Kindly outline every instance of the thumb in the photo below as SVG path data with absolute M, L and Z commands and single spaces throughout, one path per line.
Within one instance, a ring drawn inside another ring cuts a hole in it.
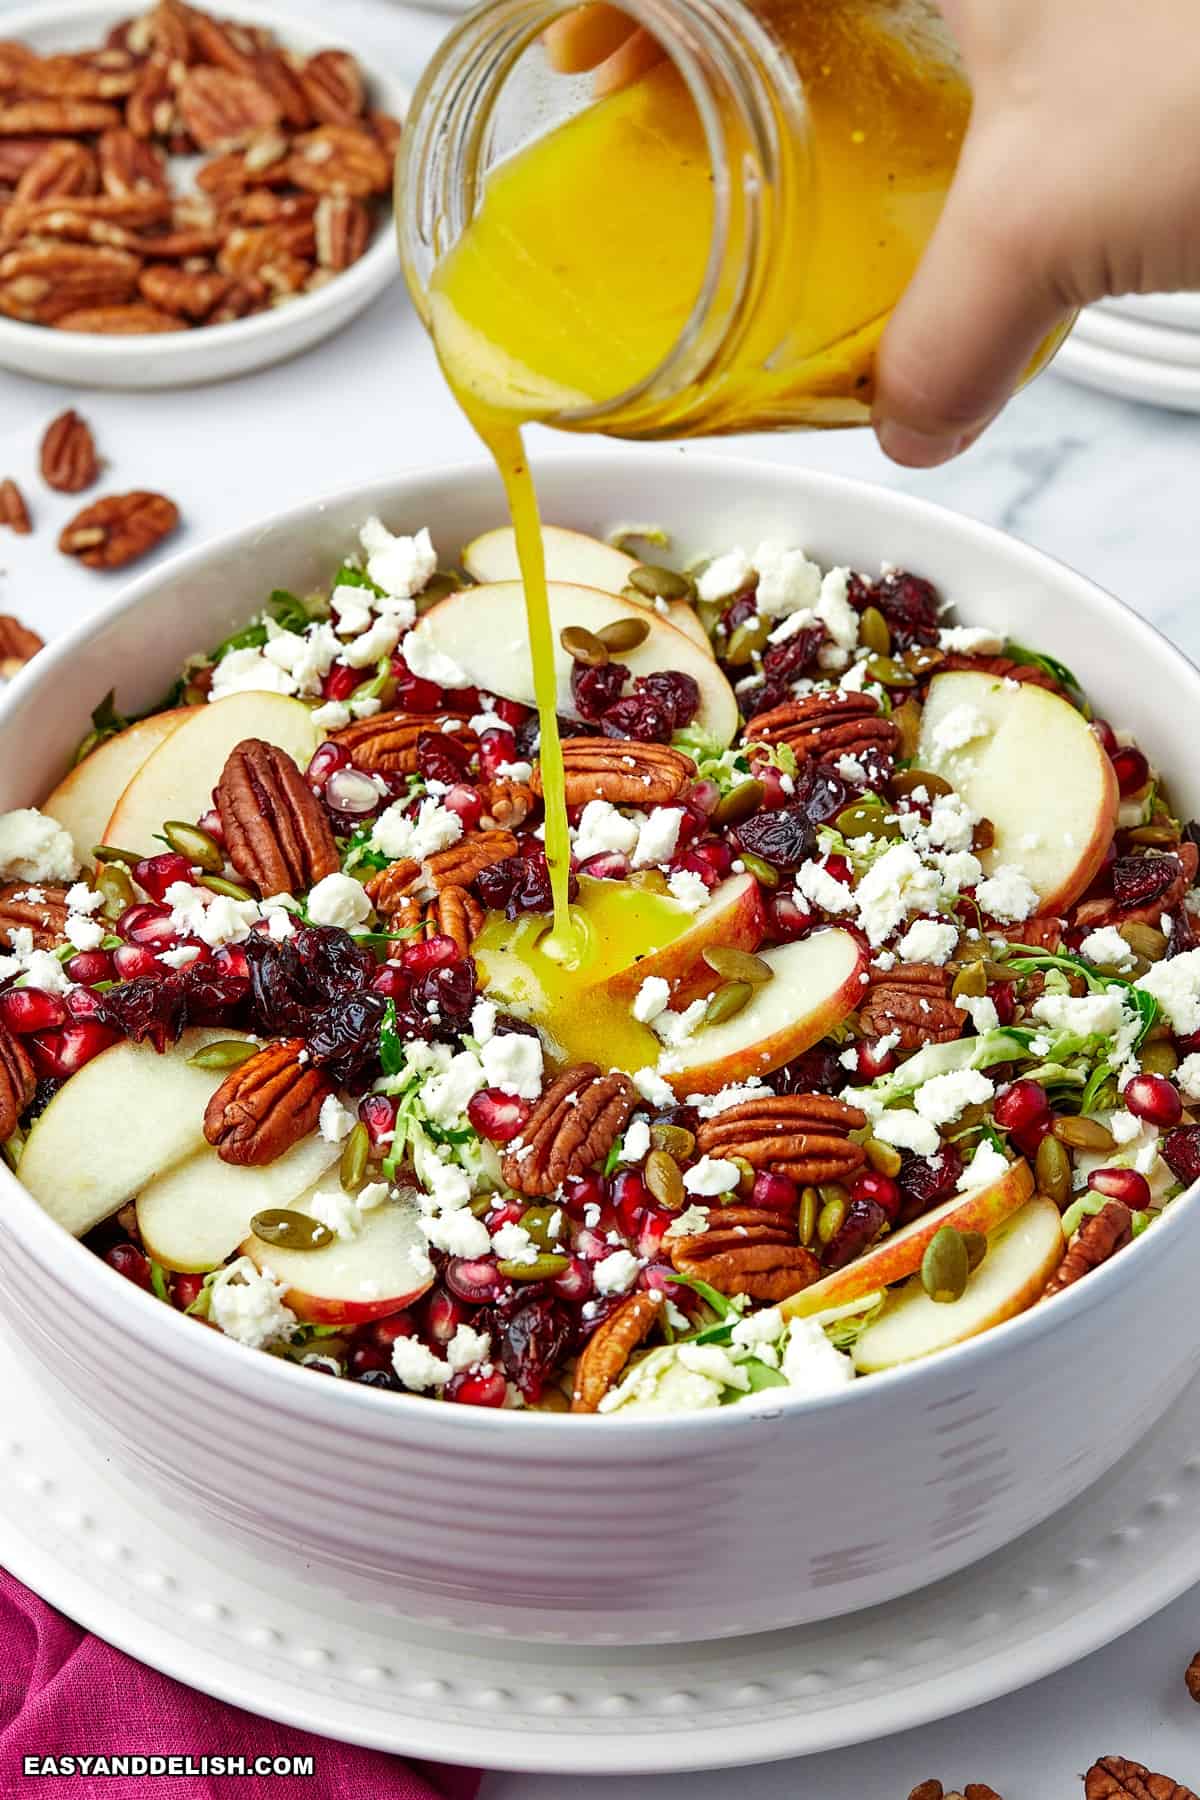
M 969 137 L 944 210 L 921 262 L 885 331 L 878 356 L 873 421 L 882 448 L 893 460 L 912 467 L 931 467 L 945 462 L 972 443 L 1014 391 L 1045 339 L 1071 310 L 1055 280 L 1048 254 L 1043 264 L 1037 246 L 1053 246 L 1053 235 L 1025 202 L 1006 217 L 1005 196 L 1019 190 L 1029 172 L 1016 159 L 988 156 Z

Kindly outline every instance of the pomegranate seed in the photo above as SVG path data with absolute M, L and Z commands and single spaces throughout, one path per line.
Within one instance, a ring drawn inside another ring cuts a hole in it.
M 801 908 L 792 892 L 774 893 L 767 902 L 766 911 L 771 937 L 785 941 L 799 939 L 812 930 L 815 916 Z
M 724 878 L 732 864 L 732 853 L 727 846 L 714 839 L 710 839 L 691 846 L 674 858 L 671 866 L 673 870 L 688 870 L 698 875 L 708 889 L 712 889 Z
M 219 812 L 215 807 L 202 814 L 198 822 L 199 828 L 210 836 L 223 848 L 225 843 L 224 832 Z
M 616 851 L 604 851 L 595 855 L 578 865 L 578 872 L 596 880 L 624 880 L 630 875 L 631 865 L 629 857 L 624 853 Z
M 612 1200 L 619 1227 L 628 1237 L 636 1236 L 642 1216 L 649 1204 L 648 1194 L 641 1176 L 636 1170 L 621 1170 L 613 1178 L 611 1186 Z
M 721 790 L 715 782 L 704 779 L 693 782 L 685 797 L 687 805 L 707 817 L 714 811 L 721 798 Z
M 60 998 L 36 988 L 9 988 L 0 995 L 0 1017 L 11 1031 L 20 1035 L 55 1029 L 65 1024 L 67 1016 L 66 1009 Z
M 573 1247 L 575 1254 L 590 1264 L 600 1261 L 609 1254 L 613 1247 L 601 1230 L 583 1225 L 573 1235 Z
M 424 975 L 435 969 L 447 967 L 461 959 L 457 942 L 452 937 L 444 935 L 434 935 L 427 939 L 411 941 L 404 945 L 397 960 L 405 971 L 415 977 Z
M 391 1347 L 397 1339 L 411 1337 L 416 1334 L 416 1324 L 410 1312 L 402 1311 L 388 1317 L 374 1321 L 366 1328 L 365 1339 L 390 1358 Z
M 149 1292 L 151 1288 L 151 1270 L 149 1260 L 133 1243 L 121 1242 L 112 1246 L 104 1255 L 103 1260 L 118 1273 L 138 1286 Z
M 882 1039 L 862 1040 L 857 1046 L 858 1074 L 866 1080 L 873 1080 L 891 1072 L 897 1064 L 894 1048 L 881 1048 Z
M 333 701 L 345 701 L 358 685 L 362 678 L 359 672 L 345 663 L 335 662 L 330 668 L 322 683 L 322 694 L 325 699 Z
M 997 983 L 988 989 L 988 995 L 995 1007 L 999 1024 L 1005 1026 L 1012 1023 L 1016 1014 L 1015 982 L 1006 981 Z
M 498 717 L 515 732 L 532 718 L 532 709 L 524 704 L 502 698 L 494 698 L 493 709 Z
M 798 1209 L 800 1194 L 797 1183 L 789 1177 L 773 1171 L 761 1170 L 755 1176 L 750 1203 L 754 1206 L 792 1213 Z
M 218 949 L 213 956 L 212 961 L 221 971 L 225 978 L 249 982 L 250 976 L 249 963 L 245 950 L 239 945 L 226 945 Z
M 849 863 L 846 858 L 840 855 L 830 855 L 824 865 L 828 875 L 837 881 L 845 885 L 853 885 L 853 873 Z
M 495 1200 L 486 1218 L 486 1226 L 492 1234 L 506 1224 L 519 1224 L 525 1211 L 524 1204 L 514 1199 L 507 1201 Z
M 587 1262 L 581 1257 L 573 1254 L 567 1268 L 555 1277 L 552 1284 L 555 1292 L 562 1298 L 572 1304 L 580 1304 L 591 1297 L 594 1285 L 591 1270 Z
M 1107 1168 L 1094 1171 L 1088 1178 L 1089 1188 L 1106 1196 L 1123 1202 L 1132 1210 L 1145 1210 L 1150 1207 L 1152 1199 L 1149 1183 L 1143 1175 L 1136 1170 L 1125 1168 Z
M 479 827 L 483 812 L 483 800 L 478 790 L 464 783 L 458 783 L 451 787 L 442 800 L 442 805 L 459 817 L 466 832 L 474 831 Z
M 1112 758 L 1119 752 L 1120 746 L 1114 730 L 1107 721 L 1099 718 L 1094 718 L 1091 722 L 1091 729 L 1101 744 L 1106 754 Z
M 65 972 L 72 981 L 87 985 L 111 979 L 113 971 L 112 959 L 108 952 L 100 950 L 81 951 L 65 963 Z
M 636 1241 L 636 1254 L 643 1259 L 652 1259 L 659 1254 L 665 1234 L 672 1222 L 674 1215 L 665 1209 L 650 1207 L 640 1221 Z
M 473 1259 L 454 1257 L 449 1260 L 444 1271 L 444 1282 L 456 1296 L 473 1304 L 485 1304 L 495 1300 L 504 1288 L 503 1278 L 499 1276 L 494 1258 Z
M 151 950 L 139 944 L 126 943 L 118 947 L 112 954 L 113 969 L 118 978 L 124 981 L 149 976 L 162 976 L 165 972 L 165 968 Z
M 162 944 L 169 939 L 173 941 L 176 934 L 170 923 L 170 911 L 156 902 L 141 902 L 127 907 L 115 924 L 116 934 L 131 942 L 141 944 Z
M 203 1290 L 205 1277 L 199 1273 L 180 1273 L 172 1277 L 170 1287 L 171 1302 L 178 1310 L 185 1312 L 193 1305 Z
M 508 1143 L 518 1136 L 530 1116 L 531 1108 L 530 1103 L 516 1096 L 510 1095 L 497 1088 L 486 1088 L 475 1094 L 467 1105 L 467 1117 L 480 1136 L 493 1143 L 500 1144 Z
M 899 1215 L 904 1198 L 898 1183 L 886 1174 L 872 1170 L 866 1170 L 859 1174 L 852 1183 L 850 1193 L 852 1202 L 863 1200 L 873 1202 L 883 1210 L 889 1222 L 894 1224 Z
M 314 792 L 321 793 L 332 773 L 349 765 L 350 755 L 345 747 L 332 741 L 327 741 L 318 746 L 305 770 L 305 779 Z
M 477 714 L 482 710 L 482 699 L 479 689 L 473 686 L 453 690 L 453 698 L 454 710 L 468 718 Z
M 481 1371 L 463 1371 L 453 1376 L 444 1391 L 446 1400 L 455 1403 L 494 1408 L 503 1407 L 507 1393 L 507 1383 L 504 1375 L 499 1369 L 493 1368 L 486 1375 Z
M 1144 788 L 1149 778 L 1149 766 L 1144 753 L 1132 746 L 1122 746 L 1110 758 L 1118 783 L 1121 796 L 1126 798 Z
M 438 710 L 442 701 L 442 690 L 437 684 L 416 676 L 410 671 L 402 656 L 398 654 L 392 660 L 391 671 L 396 684 L 396 705 L 406 711 L 426 713 Z
M 397 1103 L 387 1095 L 367 1095 L 359 1102 L 358 1113 L 359 1119 L 365 1124 L 373 1148 L 378 1149 L 391 1142 L 394 1135 L 397 1112 Z
M 83 1020 L 68 1025 L 60 1032 L 49 1034 L 46 1038 L 30 1040 L 53 1066 L 47 1070 L 54 1076 L 64 1078 L 74 1073 L 101 1052 L 117 1042 L 119 1034 L 91 1020 Z
M 154 901 L 163 902 L 167 888 L 177 882 L 196 885 L 191 865 L 186 857 L 173 852 L 166 852 L 140 861 L 134 864 L 131 871 L 134 881 L 150 895 Z
M 501 729 L 489 729 L 481 735 L 479 743 L 479 760 L 482 773 L 489 780 L 495 777 L 499 766 L 516 760 L 516 740 L 512 731 Z
M 372 988 L 386 997 L 394 999 L 403 998 L 409 990 L 410 985 L 409 978 L 397 963 L 389 962 L 378 969 L 371 982 Z
M 1038 1083 L 1028 1080 L 1018 1080 L 1005 1087 L 995 1099 L 993 1111 L 996 1124 L 1005 1132 L 1020 1131 L 1038 1124 L 1051 1113 L 1046 1090 Z
M 352 1379 L 359 1379 L 367 1373 L 376 1372 L 390 1373 L 391 1367 L 390 1354 L 372 1340 L 361 1340 L 354 1343 L 350 1349 L 346 1361 L 347 1375 Z
M 70 991 L 65 997 L 65 1005 L 72 1019 L 88 1019 L 102 1016 L 104 1009 L 103 997 L 86 987 L 80 986 Z
M 383 797 L 373 781 L 366 775 L 350 766 L 331 771 L 325 784 L 324 795 L 328 806 L 339 812 L 358 818 L 371 814 L 381 806 Z
M 664 1293 L 678 1306 L 687 1313 L 694 1310 L 693 1303 L 699 1304 L 700 1297 L 690 1290 L 677 1283 L 675 1279 L 676 1271 L 670 1263 L 659 1262 L 650 1264 L 640 1270 L 635 1284 L 639 1289 Z
M 570 1218 L 582 1221 L 586 1206 L 595 1205 L 604 1208 L 608 1197 L 603 1177 L 597 1171 L 588 1171 L 581 1175 L 568 1178 L 562 1185 L 562 1205 Z
M 777 810 L 789 804 L 795 798 L 794 781 L 790 789 L 785 784 L 784 772 L 772 765 L 764 765 L 755 769 L 755 776 L 762 784 L 765 793 L 761 804 L 763 810 Z
M 465 1323 L 468 1317 L 467 1309 L 461 1301 L 447 1292 L 435 1290 L 429 1297 L 425 1306 L 424 1319 L 425 1331 L 434 1344 L 441 1346 L 448 1344 L 461 1324 Z
M 1138 1118 L 1161 1128 L 1168 1129 L 1178 1124 L 1182 1114 L 1182 1101 L 1179 1091 L 1165 1076 L 1149 1073 L 1142 1073 L 1133 1077 L 1124 1089 L 1122 1097 L 1126 1108 Z

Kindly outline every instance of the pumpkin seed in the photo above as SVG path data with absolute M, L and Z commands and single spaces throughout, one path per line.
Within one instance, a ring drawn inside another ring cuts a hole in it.
M 643 1174 L 646 1187 L 657 1202 L 672 1211 L 677 1211 L 683 1206 L 684 1190 L 682 1174 L 674 1158 L 665 1150 L 653 1148 L 646 1159 Z
M 752 874 L 762 887 L 772 890 L 779 886 L 781 878 L 780 873 L 773 865 L 755 855 L 742 851 L 739 857 L 745 871 Z
M 217 875 L 204 875 L 199 878 L 199 885 L 219 895 L 241 901 L 249 901 L 255 897 L 246 887 Z
M 768 641 L 771 625 L 768 619 L 756 617 L 737 626 L 731 635 L 725 653 L 725 661 L 732 666 L 741 667 L 749 664 L 765 647 Z
M 1052 1132 L 1043 1137 L 1038 1146 L 1035 1158 L 1035 1174 L 1038 1189 L 1048 1195 L 1062 1211 L 1070 1203 L 1072 1192 L 1072 1170 L 1070 1157 L 1063 1145 Z
M 689 598 L 694 591 L 694 585 L 690 578 L 674 570 L 659 565 L 640 564 L 629 573 L 628 582 L 641 594 L 650 599 L 680 600 Z
M 1168 1041 L 1145 1045 L 1140 1055 L 1142 1072 L 1169 1076 L 1177 1068 L 1179 1059 L 1176 1050 Z
M 892 721 L 900 733 L 896 752 L 901 761 L 910 762 L 916 754 L 919 744 L 923 709 L 913 700 L 907 699 L 893 710 Z
M 973 1273 L 984 1259 L 988 1249 L 988 1242 L 985 1234 L 977 1231 L 966 1231 L 961 1234 L 967 1254 L 969 1271 Z
M 224 856 L 215 838 L 200 828 L 182 821 L 169 820 L 164 823 L 163 834 L 171 849 L 210 874 L 220 874 L 224 866 Z
M 696 1141 L 694 1133 L 684 1127 L 664 1122 L 651 1125 L 650 1130 L 651 1143 L 654 1149 L 664 1151 L 677 1160 L 688 1159 L 695 1151 Z
M 582 626 L 567 626 L 560 631 L 560 643 L 574 661 L 589 667 L 603 667 L 609 660 L 608 648 L 595 633 Z
M 802 1189 L 798 1220 L 798 1241 L 804 1246 L 810 1245 L 816 1232 L 820 1202 L 817 1190 L 810 1185 Z
M 764 785 L 759 780 L 751 779 L 739 783 L 719 800 L 711 816 L 714 824 L 721 826 L 732 826 L 740 823 L 759 809 L 765 795 Z
M 238 1039 L 215 1041 L 199 1049 L 187 1059 L 189 1066 L 215 1070 L 228 1070 L 239 1066 L 257 1053 L 260 1046 L 256 1043 Z
M 904 652 L 902 660 L 905 666 L 915 674 L 923 674 L 940 666 L 945 660 L 944 653 L 939 649 L 929 646 L 915 645 Z
M 335 1234 L 322 1222 L 308 1215 L 290 1209 L 269 1209 L 254 1216 L 251 1221 L 251 1231 L 264 1242 L 276 1247 L 296 1251 L 309 1251 L 324 1248 L 333 1241 Z
M 751 983 L 743 980 L 730 982 L 717 989 L 710 999 L 701 1020 L 702 1027 L 717 1026 L 737 1016 L 744 1008 L 752 996 L 754 989 Z
M 876 606 L 872 605 L 867 607 L 861 615 L 859 633 L 861 642 L 876 655 L 887 657 L 891 651 L 891 632 L 884 614 Z
M 992 821 L 984 816 L 974 825 L 972 837 L 972 850 L 976 852 L 991 848 L 995 841 L 995 828 Z
M 968 997 L 978 998 L 986 994 L 988 984 L 984 961 L 980 959 L 965 965 L 959 972 L 952 985 L 951 993 L 953 998 Z
M 1162 960 L 1167 950 L 1169 941 L 1165 934 L 1149 924 L 1135 921 L 1118 926 L 1119 934 L 1134 952 L 1150 963 Z
M 1128 836 L 1131 843 L 1159 847 L 1176 845 L 1179 841 L 1179 832 L 1176 826 L 1163 822 L 1153 821 L 1129 831 Z
M 911 687 L 916 685 L 916 675 L 901 662 L 889 656 L 876 656 L 870 657 L 866 665 L 867 673 L 871 680 L 875 681 L 886 687 Z
M 643 644 L 650 633 L 650 620 L 645 617 L 638 618 L 629 617 L 611 622 L 595 634 L 610 654 L 621 654 L 632 650 Z
M 820 1209 L 816 1222 L 816 1235 L 821 1245 L 828 1245 L 842 1225 L 847 1207 L 848 1201 L 841 1197 L 826 1199 Z
M 738 1170 L 737 1193 L 744 1198 L 750 1194 L 756 1178 L 756 1171 L 753 1165 L 743 1157 L 735 1155 L 729 1159 Z
M 553 1204 L 530 1206 L 521 1215 L 520 1224 L 541 1251 L 557 1250 L 560 1246 L 563 1215 L 561 1207 Z
M 698 617 L 707 635 L 711 638 L 716 632 L 728 604 L 726 600 L 715 602 L 697 601 L 695 609 Z
M 105 918 L 111 922 L 116 921 L 124 911 L 134 900 L 134 888 L 131 878 L 124 868 L 115 864 L 103 865 L 97 870 L 94 883 L 95 888 L 103 897 L 104 903 L 103 910 Z
M 629 883 L 644 890 L 660 894 L 668 894 L 670 891 L 668 878 L 661 869 L 651 868 L 633 871 L 628 878 Z
M 565 1255 L 545 1253 L 527 1262 L 499 1261 L 496 1266 L 499 1274 L 506 1279 L 516 1282 L 549 1280 L 565 1272 L 570 1265 L 570 1258 Z
M 93 846 L 92 853 L 95 861 L 102 865 L 121 863 L 130 868 L 143 858 L 138 853 L 105 844 Z
M 948 794 L 953 791 L 950 783 L 939 775 L 914 767 L 895 772 L 890 779 L 889 787 L 893 795 L 898 798 L 907 797 L 923 787 L 930 798 Z
M 725 980 L 736 982 L 748 982 L 755 986 L 763 984 L 773 979 L 773 969 L 762 957 L 740 949 L 722 946 L 713 946 L 702 951 L 703 959 L 714 972 Z
M 875 1171 L 892 1177 L 897 1175 L 902 1165 L 902 1157 L 896 1148 L 873 1137 L 868 1137 L 864 1142 L 863 1146 L 868 1162 Z
M 180 697 L 183 705 L 188 707 L 204 705 L 208 700 L 209 696 L 207 691 L 193 683 L 189 683 L 184 686 Z
M 900 836 L 900 824 L 878 802 L 862 801 L 847 806 L 836 816 L 835 825 L 843 837 L 854 839 L 865 836 L 872 836 L 894 840 Z
M 849 1203 L 849 1191 L 844 1184 L 835 1181 L 819 1184 L 817 1190 L 822 1204 L 827 1204 L 833 1201 L 841 1201 L 844 1205 Z
M 965 1291 L 970 1272 L 968 1250 L 962 1234 L 951 1226 L 942 1226 L 927 1245 L 922 1259 L 920 1273 L 923 1287 L 931 1299 L 939 1304 L 952 1303 L 960 1299 Z
M 366 1126 L 362 1121 L 358 1121 L 347 1136 L 339 1162 L 339 1177 L 342 1190 L 350 1195 L 356 1194 L 363 1185 L 370 1151 L 370 1137 Z
M 1098 1121 L 1080 1116 L 1062 1116 L 1055 1119 L 1052 1128 L 1053 1135 L 1062 1143 L 1076 1149 L 1109 1151 L 1115 1148 L 1115 1140 L 1109 1130 Z

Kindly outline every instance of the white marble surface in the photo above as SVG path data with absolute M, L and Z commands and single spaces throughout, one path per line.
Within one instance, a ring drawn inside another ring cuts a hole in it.
M 0 373 L 0 476 L 15 476 L 29 497 L 37 531 L 29 540 L 0 534 L 0 611 L 13 611 L 49 636 L 100 603 L 120 582 L 75 568 L 54 551 L 54 537 L 77 503 L 44 490 L 36 476 L 36 444 L 46 422 L 64 406 L 76 403 L 93 423 L 106 467 L 103 492 L 150 485 L 177 499 L 186 520 L 172 547 L 181 547 L 305 497 L 389 470 L 455 461 L 475 455 L 473 438 L 448 401 L 427 345 L 397 285 L 344 337 L 291 364 L 224 386 L 163 395 L 78 394 Z M 963 460 L 942 472 L 912 475 L 886 465 L 868 434 L 732 440 L 729 454 L 802 462 L 904 488 L 1001 526 L 1074 564 L 1124 598 L 1195 655 L 1200 655 L 1198 499 L 1200 488 L 1200 420 L 1103 398 L 1048 375 L 1035 385 Z M 1118 1751 L 1200 1787 L 1200 1717 L 1182 1689 L 1182 1671 L 1200 1640 L 1200 1595 L 1193 1593 L 1127 1638 L 1050 1681 L 942 1725 L 807 1761 L 705 1776 L 607 1781 L 506 1776 L 488 1780 L 485 1800 L 720 1800 L 736 1791 L 745 1800 L 903 1800 L 912 1784 L 933 1773 L 951 1785 L 986 1780 L 1008 1800 L 1064 1800 L 1080 1791 L 1078 1773 L 1103 1752 Z M 414 77 L 445 23 L 374 0 L 338 0 L 337 30 L 378 44 L 401 71 Z M 542 437 L 533 453 L 573 454 L 580 445 Z

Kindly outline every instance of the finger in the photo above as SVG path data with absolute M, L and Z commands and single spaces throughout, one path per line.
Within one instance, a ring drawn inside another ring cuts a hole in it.
M 970 152 L 969 140 L 943 214 L 916 273 L 886 329 L 879 353 L 873 419 L 882 449 L 895 461 L 913 467 L 933 467 L 948 460 L 972 443 L 1015 390 L 1044 341 L 1070 309 L 1055 278 L 1053 234 L 1005 222 L 1003 195 L 1012 191 L 1013 169 L 998 182 L 988 155 Z
M 664 58 L 666 53 L 658 42 L 644 28 L 639 28 L 596 69 L 593 81 L 594 91 L 598 98 L 632 84 Z
M 551 68 L 559 73 L 573 74 L 594 68 L 606 61 L 636 29 L 634 22 L 615 7 L 598 0 L 576 8 L 554 21 L 545 31 L 543 39 Z

